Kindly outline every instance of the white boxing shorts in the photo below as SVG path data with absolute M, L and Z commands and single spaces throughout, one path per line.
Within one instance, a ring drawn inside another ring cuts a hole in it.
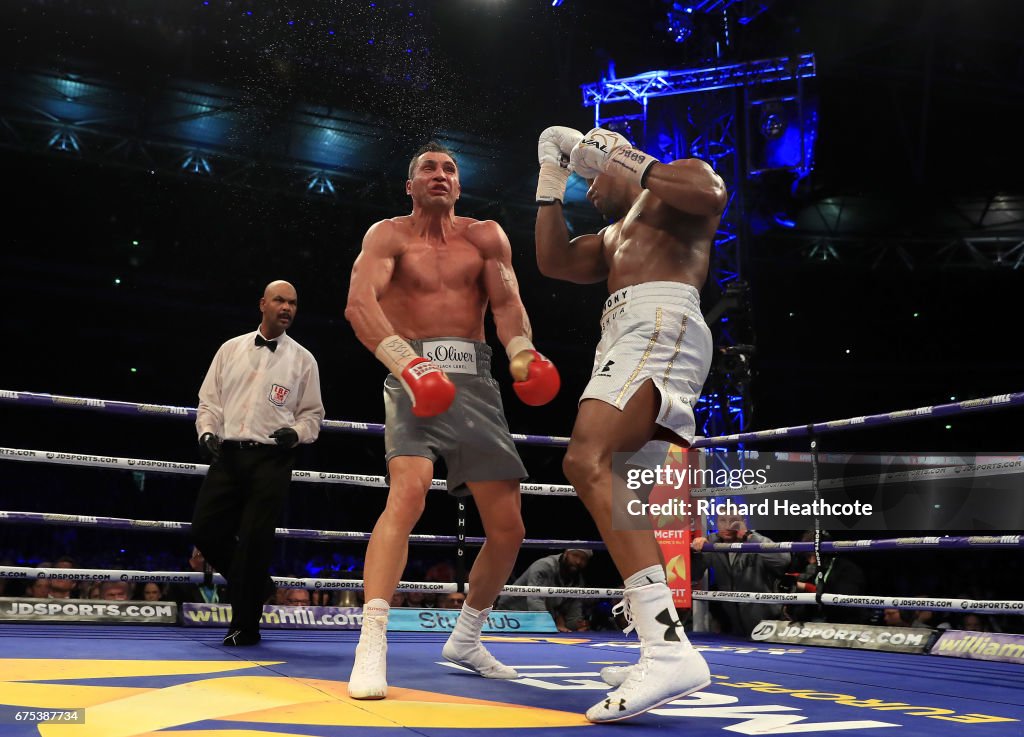
M 591 377 L 580 400 L 595 399 L 605 402 L 621 410 L 645 380 L 651 380 L 660 395 L 661 403 L 656 423 L 673 432 L 688 443 L 692 442 L 696 430 L 693 407 L 699 397 L 710 368 L 712 356 L 712 337 L 700 311 L 699 291 L 693 286 L 677 282 L 649 282 L 618 290 L 607 299 L 601 320 L 602 336 L 597 347 Z

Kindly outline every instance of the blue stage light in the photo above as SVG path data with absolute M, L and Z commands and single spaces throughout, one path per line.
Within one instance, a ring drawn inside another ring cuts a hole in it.
M 80 153 L 80 145 L 78 137 L 73 131 L 62 129 L 55 132 L 48 142 L 49 148 L 59 151 L 76 153 Z
M 332 181 L 328 175 L 322 171 L 317 171 L 310 179 L 306 188 L 308 192 L 321 195 L 331 195 L 335 194 L 335 188 Z
M 186 156 L 181 165 L 182 169 L 196 175 L 212 175 L 212 169 L 207 159 L 200 153 L 196 151 L 192 151 Z

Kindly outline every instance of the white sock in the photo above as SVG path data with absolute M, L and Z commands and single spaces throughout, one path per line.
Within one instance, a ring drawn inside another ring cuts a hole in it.
M 383 599 L 375 598 L 364 603 L 363 612 L 364 616 L 381 616 L 386 617 L 389 615 L 390 607 L 389 603 Z
M 489 653 L 481 642 L 481 630 L 493 608 L 477 610 L 463 603 L 462 610 L 451 635 L 442 650 L 442 654 L 445 658 L 462 666 L 467 667 L 488 678 L 514 678 L 518 675 L 515 670 L 502 664 Z
M 361 643 L 364 638 L 386 636 L 386 632 L 390 608 L 388 601 L 377 598 L 365 602 L 363 608 L 363 619 L 360 634 Z
M 624 588 L 629 589 L 655 583 L 667 583 L 665 571 L 661 565 L 653 565 L 636 572 L 624 580 Z

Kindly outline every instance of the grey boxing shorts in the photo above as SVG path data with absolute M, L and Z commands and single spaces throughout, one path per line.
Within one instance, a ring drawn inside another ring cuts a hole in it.
M 466 339 L 443 337 L 408 341 L 418 353 L 440 366 L 458 389 L 454 402 L 447 411 L 435 417 L 421 418 L 412 414 L 412 402 L 398 379 L 389 373 L 384 385 L 386 462 L 397 456 L 419 456 L 434 461 L 442 457 L 447 467 L 447 488 L 455 497 L 470 494 L 466 482 L 524 479 L 527 474 L 513 441 L 505 418 L 498 384 L 490 375 L 492 350 L 487 344 Z

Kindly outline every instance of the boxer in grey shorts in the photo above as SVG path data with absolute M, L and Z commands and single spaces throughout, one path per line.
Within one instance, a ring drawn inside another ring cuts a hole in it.
M 465 482 L 512 478 L 523 479 L 528 475 L 513 442 L 504 414 L 498 383 L 491 376 L 490 369 L 492 350 L 487 344 L 458 338 L 440 338 L 431 340 L 409 340 L 417 352 L 429 358 L 442 367 L 457 388 L 456 398 L 446 413 L 423 419 L 414 415 L 410 398 L 397 379 L 390 373 L 384 382 L 386 461 L 398 456 L 420 456 L 433 461 L 443 458 L 447 467 L 447 484 L 449 492 L 456 496 L 466 496 L 470 492 Z M 449 352 L 463 359 L 467 344 L 476 350 L 472 360 L 449 360 Z
M 519 482 L 526 473 L 513 447 L 495 382 L 489 375 L 491 352 L 485 345 L 485 316 L 490 311 L 496 335 L 507 354 L 513 392 L 528 406 L 540 406 L 554 399 L 560 385 L 557 368 L 532 345 L 533 329 L 519 293 L 509 239 L 497 222 L 454 215 L 462 184 L 454 154 L 439 143 L 430 142 L 411 158 L 405 188 L 412 202 L 412 213 L 378 221 L 367 230 L 352 269 L 345 314 L 359 341 L 391 372 L 385 384 L 388 499 L 372 530 L 364 562 L 364 603 L 361 632 L 346 690 L 350 699 L 367 700 L 387 698 L 387 626 L 391 599 L 408 562 L 410 534 L 423 512 L 435 473 L 434 459 L 444 457 L 449 469 L 449 489 L 472 493 L 486 539 L 469 570 L 467 597 L 441 655 L 450 662 L 486 678 L 516 679 L 518 672 L 493 657 L 480 637 L 495 600 L 510 576 L 524 536 Z

